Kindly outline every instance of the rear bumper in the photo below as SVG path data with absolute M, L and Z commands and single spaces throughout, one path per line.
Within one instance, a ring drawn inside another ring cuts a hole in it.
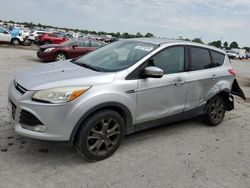
M 236 79 L 235 79 L 233 83 L 231 93 L 234 95 L 241 97 L 242 99 L 246 100 L 246 98 L 244 93 L 240 87 Z

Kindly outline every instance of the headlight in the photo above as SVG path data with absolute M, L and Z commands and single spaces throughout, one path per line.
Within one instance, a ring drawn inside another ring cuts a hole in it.
M 46 102 L 58 104 L 59 103 L 65 103 L 71 101 L 75 99 L 87 91 L 90 87 L 91 86 L 86 87 L 82 87 L 81 86 L 77 87 L 72 87 L 56 88 L 45 90 L 38 91 L 33 95 L 32 99 L 41 101 L 42 102 Z
M 48 48 L 43 52 L 50 52 L 56 48 Z

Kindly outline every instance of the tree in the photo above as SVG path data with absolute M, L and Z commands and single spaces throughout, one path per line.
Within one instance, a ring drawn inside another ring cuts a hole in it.
M 129 33 L 126 32 L 122 34 L 122 38 L 130 38 L 130 37 Z
M 238 43 L 234 41 L 230 44 L 230 48 L 239 48 Z
M 121 33 L 119 32 L 117 32 L 116 35 L 117 38 L 121 38 Z
M 224 48 L 228 48 L 228 43 L 226 42 L 223 43 Z
M 221 47 L 222 44 L 220 40 L 216 41 L 214 41 L 209 43 L 209 45 L 214 46 L 218 48 L 222 48 Z
M 135 36 L 138 38 L 143 37 L 143 35 L 139 32 L 137 32 Z
M 204 44 L 204 43 L 200 38 L 196 38 L 191 41 L 194 42 Z
M 154 36 L 152 33 L 148 33 L 144 36 L 149 38 L 151 37 L 155 37 Z

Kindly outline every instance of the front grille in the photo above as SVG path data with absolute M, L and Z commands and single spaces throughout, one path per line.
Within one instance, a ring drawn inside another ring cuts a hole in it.
M 15 120 L 16 108 L 16 106 L 10 99 L 11 109 L 12 114 L 11 115 L 13 120 Z
M 19 123 L 22 124 L 26 125 L 31 126 L 43 125 L 43 123 L 36 117 L 31 113 L 25 110 L 21 110 Z
M 23 87 L 14 80 L 13 83 L 14 83 L 14 87 L 19 91 L 19 93 L 23 94 L 22 95 L 28 91 L 28 90 Z

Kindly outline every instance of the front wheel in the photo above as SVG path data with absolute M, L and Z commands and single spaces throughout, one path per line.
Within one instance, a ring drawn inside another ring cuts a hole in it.
M 87 119 L 81 127 L 77 135 L 75 146 L 76 150 L 83 156 L 92 161 L 97 161 L 105 159 L 112 155 L 116 151 L 120 145 L 123 139 L 124 135 L 124 128 L 125 126 L 124 121 L 120 114 L 112 110 L 107 110 L 98 112 Z
M 219 124 L 223 121 L 225 114 L 225 101 L 222 96 L 218 95 L 217 95 L 208 101 L 207 106 L 206 113 L 203 120 L 204 120 L 205 123 L 211 126 L 215 126 Z
M 55 55 L 55 61 L 63 61 L 67 59 L 67 57 L 65 53 L 59 52 Z
M 11 44 L 14 45 L 19 45 L 20 44 L 20 40 L 16 38 L 15 38 L 11 40 Z

